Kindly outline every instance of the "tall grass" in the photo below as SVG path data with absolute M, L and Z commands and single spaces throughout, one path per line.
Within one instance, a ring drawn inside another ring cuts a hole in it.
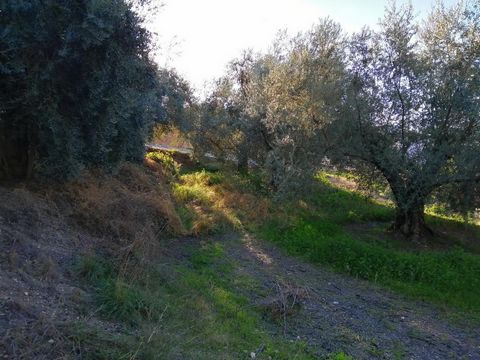
M 160 354 L 165 358 L 200 359 L 237 359 L 250 358 L 250 354 L 258 349 L 263 349 L 259 358 L 313 360 L 303 341 L 291 342 L 267 332 L 260 313 L 248 304 L 248 299 L 239 294 L 246 292 L 245 288 L 253 279 L 243 282 L 238 281 L 233 263 L 225 257 L 225 251 L 221 243 L 207 243 L 193 249 L 188 261 L 168 265 L 168 273 L 163 266 L 153 264 L 142 267 L 144 281 L 131 282 L 126 278 L 119 275 L 115 265 L 102 258 L 82 258 L 77 267 L 77 273 L 96 289 L 97 307 L 105 318 L 126 323 L 132 330 L 131 335 L 118 340 L 111 349 L 104 349 L 99 359 L 118 358 L 158 359 Z M 130 349 L 123 353 L 119 355 L 119 349 Z
M 390 245 L 388 241 L 377 242 L 365 241 L 364 234 L 350 230 L 347 225 L 354 223 L 377 222 L 385 222 L 393 219 L 393 208 L 369 200 L 357 193 L 335 188 L 324 182 L 322 187 L 317 189 L 309 200 L 311 207 L 298 209 L 290 204 L 288 210 L 294 214 L 286 224 L 283 216 L 279 216 L 259 227 L 259 234 L 283 248 L 290 254 L 302 257 L 312 262 L 328 266 L 337 271 L 379 283 L 413 296 L 480 314 L 480 256 L 468 253 L 459 248 L 443 251 L 420 251 L 402 250 Z

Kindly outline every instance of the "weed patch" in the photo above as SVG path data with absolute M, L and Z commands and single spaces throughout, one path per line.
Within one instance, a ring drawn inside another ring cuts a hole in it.
M 328 266 L 340 272 L 379 283 L 413 296 L 480 314 L 480 304 L 477 300 L 480 296 L 480 257 L 457 248 L 446 251 L 407 251 L 396 248 L 389 242 L 370 242 L 362 240 L 362 234 L 352 233 L 344 225 L 373 221 L 384 222 L 392 219 L 394 211 L 391 207 L 366 199 L 362 195 L 345 190 L 328 187 L 319 190 L 312 196 L 310 208 L 300 210 L 286 222 L 284 217 L 279 216 L 259 227 L 259 235 L 277 244 L 291 254 L 305 258 L 312 262 Z M 328 185 L 323 178 L 323 187 Z
M 119 276 L 115 266 L 104 259 L 82 259 L 77 268 L 78 273 L 95 287 L 97 304 L 105 318 L 118 320 L 132 325 L 141 330 L 133 335 L 119 339 L 123 344 L 116 349 L 125 349 L 123 354 L 116 354 L 120 357 L 124 356 L 145 359 L 156 359 L 162 353 L 166 358 L 177 357 L 188 359 L 206 359 L 219 358 L 220 354 L 227 359 L 248 358 L 252 352 L 261 350 L 261 358 L 290 359 L 313 359 L 306 349 L 306 344 L 300 341 L 289 342 L 268 333 L 264 328 L 260 313 L 249 307 L 247 299 L 240 294 L 239 284 L 234 281 L 234 264 L 225 258 L 223 246 L 219 243 L 209 242 L 193 250 L 188 261 L 169 268 L 171 273 L 166 279 L 161 269 L 154 266 L 144 266 L 143 278 L 153 280 L 133 283 Z M 104 348 L 100 351 L 113 354 L 113 349 Z

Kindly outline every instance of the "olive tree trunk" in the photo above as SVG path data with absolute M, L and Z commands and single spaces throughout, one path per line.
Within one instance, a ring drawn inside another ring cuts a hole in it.
M 433 232 L 427 225 L 425 221 L 424 203 L 418 203 L 411 206 L 403 206 L 397 205 L 394 222 L 392 225 L 391 229 L 410 239 L 417 241 L 417 240 L 431 236 Z
M 244 174 L 247 174 L 249 169 L 248 168 L 248 153 L 246 152 L 242 152 L 238 154 L 237 163 L 237 171 Z
M 434 232 L 428 227 L 425 221 L 425 205 L 426 199 L 430 191 L 429 189 L 413 182 L 406 186 L 399 185 L 400 180 L 396 181 L 389 181 L 396 202 L 395 219 L 390 229 L 410 239 L 415 241 L 432 236 Z
M 32 144 L 28 141 L 27 136 L 14 139 L 9 139 L 2 136 L 0 139 L 0 179 L 27 179 L 32 176 L 34 153 Z

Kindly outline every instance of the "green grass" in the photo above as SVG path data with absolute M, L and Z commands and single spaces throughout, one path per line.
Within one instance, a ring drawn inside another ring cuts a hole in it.
M 352 360 L 354 359 L 350 356 L 349 356 L 342 352 L 334 354 L 329 358 L 332 360 Z
M 325 175 L 326 174 L 318 174 L 317 179 L 321 185 L 312 189 L 312 195 L 306 200 L 314 206 L 307 215 L 321 215 L 322 219 L 328 219 L 329 221 L 339 225 L 343 225 L 354 222 L 377 221 L 383 222 L 392 220 L 394 215 L 394 208 L 376 202 L 359 193 L 349 191 L 331 186 Z
M 278 245 L 292 255 L 300 256 L 312 262 L 328 266 L 335 270 L 360 278 L 370 280 L 415 297 L 473 312 L 478 316 L 480 312 L 480 256 L 468 253 L 459 248 L 446 251 L 409 251 L 396 248 L 390 241 L 366 241 L 365 235 L 351 230 L 346 226 L 355 223 L 384 222 L 392 220 L 394 211 L 391 207 L 373 202 L 356 193 L 332 187 L 321 177 L 323 185 L 314 192 L 308 202 L 310 206 L 301 208 L 291 205 L 288 209 L 291 214 L 289 221 L 285 223 L 285 217 L 281 216 L 259 227 L 259 234 Z
M 153 151 L 155 152 L 150 152 L 146 154 L 146 158 L 157 162 L 161 164 L 165 171 L 173 176 L 179 176 L 181 169 L 181 165 L 172 157 L 172 152 L 164 151 Z
M 436 228 L 447 229 L 451 232 L 450 238 L 441 238 L 442 244 L 429 250 L 415 251 L 409 242 L 385 233 L 386 225 L 394 219 L 394 206 L 372 200 L 360 193 L 332 186 L 326 174 L 318 174 L 317 183 L 302 201 L 286 201 L 272 205 L 270 220 L 264 221 L 242 222 L 242 227 L 256 232 L 262 237 L 275 243 L 293 255 L 300 256 L 310 261 L 359 278 L 370 280 L 414 297 L 468 311 L 480 318 L 480 256 L 468 252 L 476 246 L 457 237 L 465 233 L 466 225 L 457 219 L 430 212 L 427 216 L 427 222 Z M 239 192 L 255 194 L 260 198 L 265 198 L 267 193 L 258 175 L 243 176 L 223 172 L 210 172 L 203 170 L 182 175 L 183 182 L 175 188 L 178 198 L 188 201 L 194 200 L 208 209 L 221 200 L 223 192 L 232 189 Z M 239 208 L 237 219 L 247 219 L 241 212 L 255 212 L 256 208 Z M 474 225 L 469 225 L 470 234 L 478 235 L 479 231 Z M 449 250 L 431 250 L 437 248 L 448 248 Z
M 207 206 L 213 203 L 214 192 L 209 188 L 215 185 L 222 183 L 223 179 L 222 172 L 214 173 L 203 170 L 198 172 L 188 173 L 181 176 L 182 183 L 173 184 L 173 193 L 176 199 L 182 202 L 197 201 Z
M 261 313 L 249 304 L 249 300 L 242 295 L 242 287 L 251 287 L 253 279 L 238 280 L 235 275 L 235 264 L 225 258 L 223 246 L 219 243 L 207 243 L 192 250 L 190 260 L 166 267 L 159 265 L 146 265 L 140 281 L 131 282 L 119 276 L 114 266 L 104 259 L 96 258 L 85 258 L 80 261 L 76 269 L 79 275 L 96 289 L 96 300 L 101 315 L 106 319 L 123 322 L 133 333 L 128 336 L 120 336 L 105 343 L 100 349 L 95 346 L 104 340 L 105 334 L 88 328 L 77 332 L 78 342 L 97 349 L 96 358 L 101 359 L 117 358 L 138 359 L 157 359 L 159 353 L 165 358 L 200 359 L 246 359 L 259 348 L 264 348 L 257 358 L 262 359 L 313 359 L 302 341 L 291 342 L 268 332 Z M 335 359 L 345 359 L 341 357 L 331 357 Z

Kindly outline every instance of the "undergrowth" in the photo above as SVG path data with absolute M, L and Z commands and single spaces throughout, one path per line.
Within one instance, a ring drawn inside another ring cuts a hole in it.
M 182 232 L 192 235 L 201 235 L 235 229 L 251 231 L 283 248 L 288 253 L 331 268 L 336 271 L 372 281 L 412 296 L 467 311 L 476 317 L 480 314 L 480 257 L 459 248 L 453 248 L 446 251 L 418 250 L 403 247 L 391 239 L 384 231 L 387 223 L 393 219 L 394 210 L 390 205 L 371 200 L 358 192 L 332 186 L 326 175 L 319 175 L 317 185 L 312 188 L 307 198 L 274 203 L 258 175 L 238 175 L 225 170 L 185 169 L 174 164 L 169 157 L 150 155 L 148 166 L 154 171 L 161 171 L 171 190 L 175 211 L 181 221 Z M 83 258 L 77 267 L 77 274 L 95 289 L 95 299 L 99 313 L 103 318 L 121 322 L 127 326 L 126 334 L 115 339 L 111 351 L 104 347 L 98 358 L 156 359 L 160 353 L 165 358 L 202 359 L 231 359 L 248 358 L 253 351 L 259 359 L 313 359 L 305 343 L 300 341 L 290 342 L 267 331 L 261 313 L 249 304 L 248 299 L 243 296 L 253 279 L 241 281 L 235 277 L 235 264 L 226 258 L 222 244 L 213 242 L 200 242 L 187 251 L 188 255 L 167 264 L 156 261 L 134 261 L 128 266 L 136 265 L 135 276 L 118 263 L 118 259 Z M 436 225 L 455 229 L 459 226 L 455 219 L 429 216 L 427 220 Z M 338 353 L 328 357 L 334 360 L 351 360 L 346 354 Z M 351 227 L 358 224 L 369 228 L 372 223 L 376 229 L 374 233 Z
M 85 281 L 96 289 L 96 301 L 102 315 L 107 319 L 120 320 L 135 329 L 135 334 L 117 338 L 110 350 L 103 346 L 97 358 L 114 358 L 150 359 L 167 358 L 198 359 L 233 359 L 250 358 L 252 351 L 258 359 L 313 359 L 306 349 L 306 344 L 300 341 L 290 342 L 267 332 L 262 321 L 261 315 L 248 305 L 248 300 L 240 294 L 239 283 L 234 280 L 234 264 L 226 259 L 223 246 L 219 243 L 206 243 L 199 248 L 191 249 L 188 261 L 168 265 L 168 272 L 159 264 L 144 265 L 142 277 L 144 281 L 131 282 L 126 278 L 120 275 L 115 265 L 102 258 L 82 258 L 77 265 L 77 272 Z M 119 354 L 120 349 L 125 353 Z
M 371 199 L 359 192 L 331 185 L 328 174 L 318 174 L 316 184 L 310 189 L 308 197 L 298 201 L 272 202 L 258 177 L 234 175 L 228 172 L 211 172 L 200 170 L 183 174 L 174 189 L 175 196 L 187 209 L 193 229 L 201 222 L 206 229 L 218 231 L 227 227 L 245 228 L 278 245 L 291 254 L 359 278 L 370 280 L 409 295 L 474 313 L 480 315 L 480 256 L 469 252 L 469 247 L 461 248 L 462 240 L 452 238 L 447 248 L 423 250 L 411 248 L 408 242 L 400 241 L 385 230 L 394 217 L 394 209 L 391 204 Z M 455 218 L 439 216 L 431 212 L 427 214 L 427 222 L 438 229 L 446 229 L 450 232 L 458 231 L 461 237 L 466 226 Z M 210 216 L 209 223 L 205 223 L 205 213 Z M 478 229 L 473 226 L 471 233 L 478 234 Z
M 328 266 L 337 271 L 382 284 L 404 293 L 440 304 L 445 304 L 480 315 L 480 256 L 469 253 L 457 246 L 444 251 L 436 250 L 419 250 L 403 249 L 393 240 L 385 240 L 389 236 L 384 230 L 394 215 L 392 207 L 369 199 L 358 193 L 331 186 L 325 176 L 319 176 L 321 183 L 303 205 L 289 204 L 287 211 L 294 215 L 284 216 L 284 211 L 278 213 L 265 223 L 258 225 L 258 233 L 263 237 L 275 243 L 293 255 L 300 256 L 312 262 Z M 353 224 L 373 224 L 384 224 L 371 241 L 372 236 L 349 228 Z M 443 226 L 455 226 L 453 219 L 446 219 L 429 216 L 427 220 Z

